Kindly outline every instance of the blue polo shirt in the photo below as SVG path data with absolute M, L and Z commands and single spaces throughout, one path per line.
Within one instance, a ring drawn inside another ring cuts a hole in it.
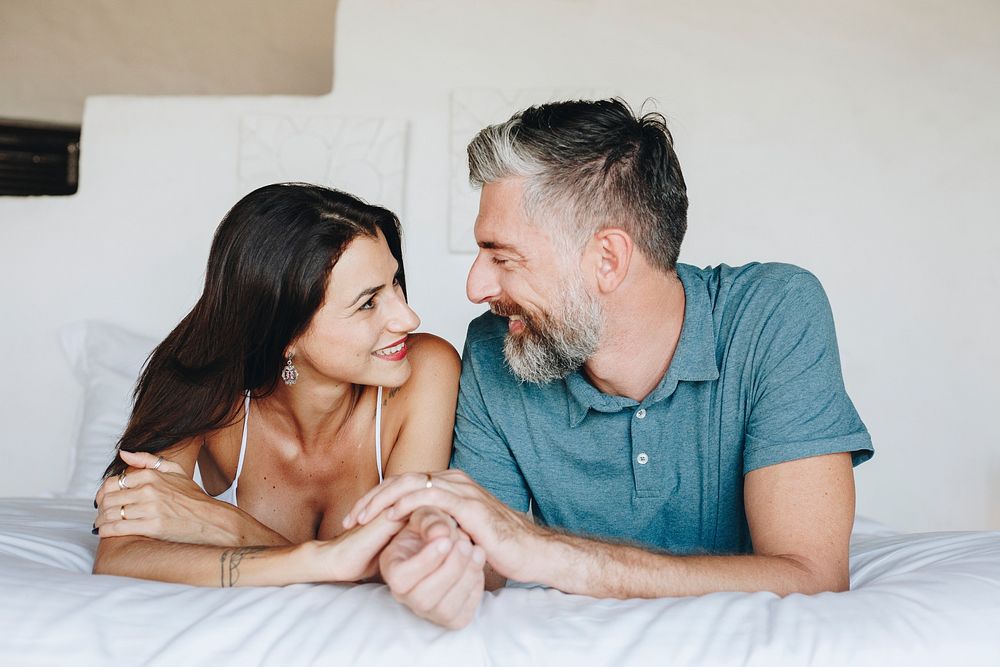
M 538 522 L 578 534 L 640 544 L 677 553 L 741 553 L 753 551 L 743 503 L 743 478 L 749 471 L 791 460 L 838 452 L 851 452 L 855 466 L 873 456 L 870 437 L 844 388 L 831 309 L 819 281 L 807 271 L 784 263 L 700 268 L 679 264 L 676 269 L 686 294 L 685 314 L 679 341 L 669 368 L 655 389 L 640 402 L 599 392 L 580 372 L 544 385 L 519 382 L 502 357 L 508 320 L 487 313 L 471 322 L 464 350 L 452 462 L 513 509 L 533 512 Z

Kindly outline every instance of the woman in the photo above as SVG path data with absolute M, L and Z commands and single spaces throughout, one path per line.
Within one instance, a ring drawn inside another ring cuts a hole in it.
M 369 526 L 344 532 L 342 520 L 354 502 L 386 475 L 443 470 L 449 459 L 459 368 L 458 354 L 446 341 L 426 334 L 411 334 L 420 321 L 406 303 L 398 219 L 390 212 L 338 191 L 304 184 L 263 186 L 237 202 L 216 231 L 208 262 L 204 292 L 194 308 L 153 352 L 139 381 L 131 418 L 97 497 L 100 541 L 93 572 L 216 586 L 359 580 L 376 574 L 378 554 L 405 526 L 382 515 Z M 453 543 L 462 540 L 452 528 Z

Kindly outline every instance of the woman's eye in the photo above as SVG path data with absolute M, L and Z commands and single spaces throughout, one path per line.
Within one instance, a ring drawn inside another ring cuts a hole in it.
M 373 296 L 361 306 L 359 310 L 369 310 L 375 308 L 375 297 Z

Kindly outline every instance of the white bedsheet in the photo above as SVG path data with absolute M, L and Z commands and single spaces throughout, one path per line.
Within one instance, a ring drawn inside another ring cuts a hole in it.
M 1000 533 L 899 534 L 863 521 L 856 524 L 851 557 L 852 592 L 817 596 L 721 593 L 694 598 L 617 601 L 566 595 L 553 590 L 509 588 L 487 596 L 474 623 L 463 631 L 447 632 L 416 618 L 396 604 L 383 586 L 299 585 L 282 588 L 210 589 L 89 574 L 97 539 L 89 533 L 94 511 L 87 500 L 1 499 L 0 504 L 0 665 L 452 665 L 766 665 L 901 665 L 1000 666 Z

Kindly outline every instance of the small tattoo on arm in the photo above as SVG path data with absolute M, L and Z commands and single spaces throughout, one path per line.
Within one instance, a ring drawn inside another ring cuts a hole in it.
M 250 546 L 227 550 L 220 555 L 220 587 L 231 587 L 235 586 L 239 578 L 239 568 L 242 561 L 245 556 L 265 550 L 268 547 L 260 546 Z

